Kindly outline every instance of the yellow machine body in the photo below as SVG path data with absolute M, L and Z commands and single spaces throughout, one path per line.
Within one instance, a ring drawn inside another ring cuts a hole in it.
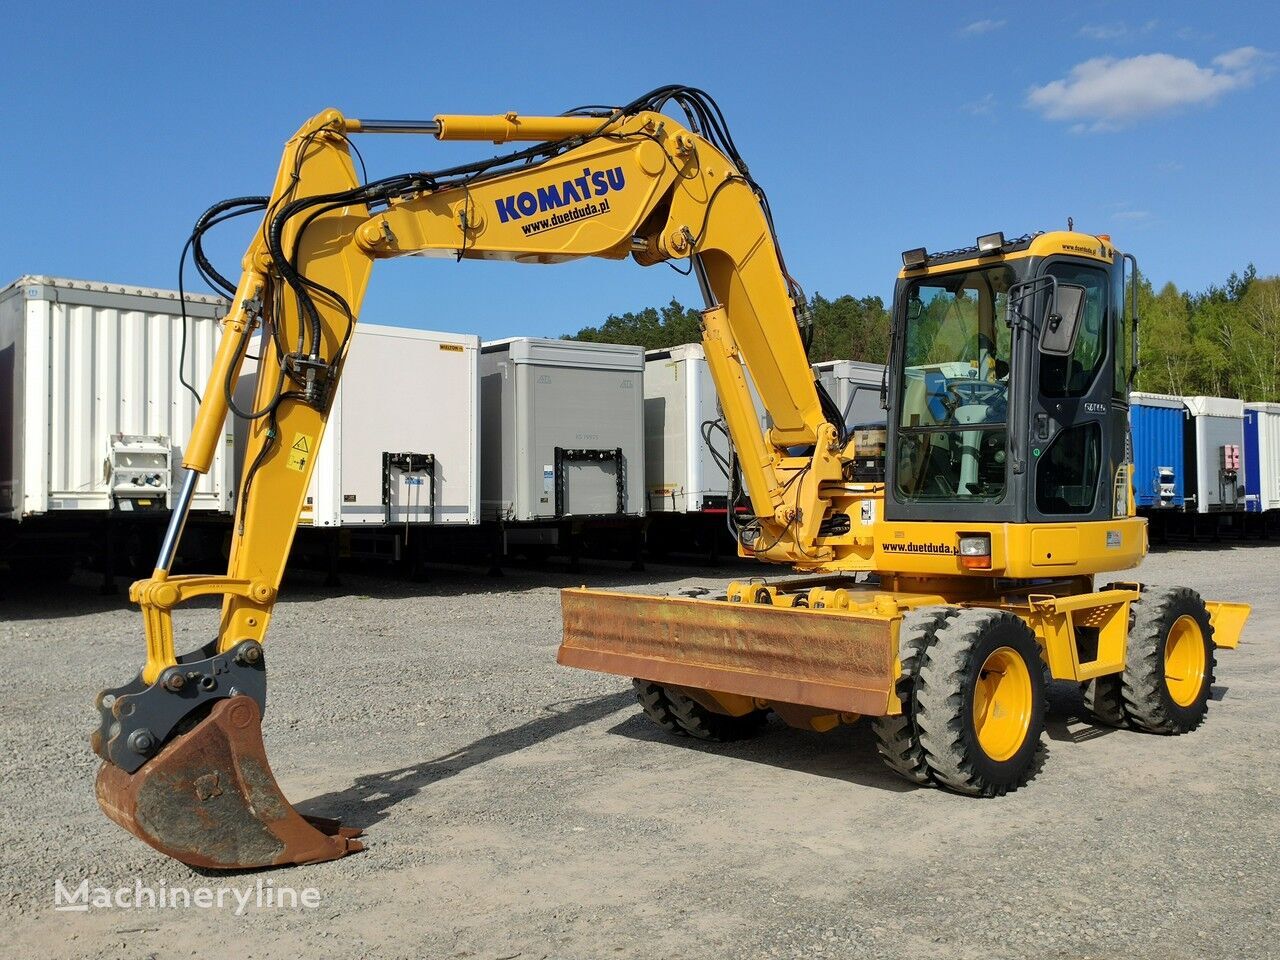
M 133 585 L 146 633 L 146 657 L 137 680 L 99 698 L 103 718 L 94 746 L 106 761 L 98 796 L 107 813 L 145 841 L 189 863 L 232 867 L 329 859 L 359 848 L 352 831 L 297 817 L 271 781 L 257 732 L 262 704 L 243 688 L 192 729 L 175 715 L 167 695 L 216 704 L 220 675 L 254 678 L 327 418 L 374 262 L 411 255 L 548 264 L 586 257 L 632 259 L 643 266 L 689 260 L 706 301 L 703 344 L 754 522 L 740 552 L 808 575 L 805 579 L 731 584 L 723 601 L 565 591 L 562 663 L 670 685 L 728 717 L 768 705 L 787 721 L 819 730 L 866 715 L 897 715 L 903 616 L 927 605 L 948 604 L 1011 611 L 1033 629 L 1055 678 L 1081 679 L 1120 669 L 1134 585 L 1094 590 L 1094 574 L 1135 567 L 1146 551 L 1145 524 L 1128 508 L 1102 522 L 978 522 L 886 519 L 885 484 L 857 482 L 849 468 L 858 451 L 815 387 L 801 330 L 807 309 L 801 290 L 785 269 L 762 193 L 728 141 L 686 104 L 699 92 L 667 87 L 639 105 L 602 116 L 439 115 L 431 122 L 350 119 L 331 109 L 311 119 L 288 141 L 261 227 L 242 260 L 242 272 L 183 463 L 190 480 L 211 468 L 241 364 L 253 346 L 259 357 L 257 390 L 225 575 L 171 575 L 172 545 L 182 530 L 182 505 L 152 576 Z M 430 133 L 440 140 L 532 142 L 535 146 L 460 173 L 409 174 L 363 186 L 352 162 L 350 138 L 363 133 Z M 222 596 L 221 620 L 216 638 L 201 651 L 179 657 L 175 651 L 172 611 L 196 597 Z M 1112 264 L 1120 256 L 1105 240 L 1076 233 L 1046 233 L 1020 249 L 995 254 L 1013 265 L 1024 258 L 1060 255 Z M 1248 608 L 1213 603 L 1215 643 L 1233 647 Z M 236 792 L 239 800 L 226 815 L 244 835 L 229 847 L 216 812 L 189 814 Z M 962 539 L 984 534 L 990 543 L 985 569 L 974 569 L 958 548 Z M 1097 651 L 1084 657 L 1076 634 L 1083 623 L 1098 633 Z M 761 430 L 747 384 L 748 375 L 768 413 L 771 427 Z M 661 105 L 678 102 L 704 123 L 678 123 Z M 151 710 L 168 734 L 139 727 L 139 717 Z M 196 792 L 166 797 L 157 784 L 185 784 Z

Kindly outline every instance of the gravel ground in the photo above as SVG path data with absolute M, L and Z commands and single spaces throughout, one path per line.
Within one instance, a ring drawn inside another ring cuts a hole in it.
M 662 590 L 724 581 L 743 570 L 653 566 L 644 574 L 600 563 L 572 576 L 557 568 L 512 570 L 500 581 L 454 570 L 421 585 L 352 577 L 336 592 L 303 575 L 288 585 L 271 633 L 272 697 L 265 726 L 271 760 L 286 795 L 307 812 L 335 813 L 368 830 L 369 851 L 341 861 L 255 875 L 201 876 L 154 853 L 106 820 L 92 798 L 96 762 L 87 745 L 95 691 L 121 681 L 141 660 L 141 621 L 122 599 L 100 598 L 91 580 L 0 601 L 0 784 L 2 954 L 17 956 L 474 957 L 480 958 L 843 957 L 1235 958 L 1280 956 L 1275 906 L 1280 880 L 1276 765 L 1280 546 L 1225 545 L 1218 549 L 1153 554 L 1140 572 L 1148 582 L 1191 585 L 1208 596 L 1256 604 L 1240 650 L 1221 653 L 1209 722 L 1187 738 L 1169 738 L 1096 728 L 1081 719 L 1078 694 L 1063 684 L 1054 689 L 1044 764 L 1033 784 L 1003 799 L 982 801 L 907 786 L 883 767 L 863 725 L 817 736 L 772 723 L 757 741 L 714 747 L 667 739 L 638 713 L 627 681 L 557 667 L 558 588 L 574 583 Z M 58 877 L 73 886 L 251 886 L 258 882 L 320 890 L 316 910 L 110 910 L 53 912 L 53 886 Z M 209 607 L 181 619 L 179 647 L 195 647 L 216 621 Z

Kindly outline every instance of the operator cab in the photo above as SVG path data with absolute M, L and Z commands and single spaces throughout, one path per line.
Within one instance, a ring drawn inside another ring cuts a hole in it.
M 1131 338 L 1124 312 L 1126 268 L 1134 259 L 1115 250 L 1107 237 L 1056 231 L 1005 241 L 1002 233 L 982 237 L 976 246 L 930 256 L 923 247 L 905 252 L 894 298 L 894 336 L 890 360 L 885 519 L 1021 522 L 1108 520 L 1128 514 L 1126 439 Z

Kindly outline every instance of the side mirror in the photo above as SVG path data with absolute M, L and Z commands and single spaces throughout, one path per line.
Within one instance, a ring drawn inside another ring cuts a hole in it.
M 1043 353 L 1058 356 L 1068 356 L 1073 353 L 1085 303 L 1086 289 L 1079 284 L 1058 283 L 1043 326 L 1038 349 Z

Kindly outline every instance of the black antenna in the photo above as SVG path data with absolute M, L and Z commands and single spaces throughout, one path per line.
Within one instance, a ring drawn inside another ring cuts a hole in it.
M 1069 216 L 1067 219 L 1067 228 L 1068 232 L 1072 232 L 1074 229 L 1074 222 L 1073 218 Z

